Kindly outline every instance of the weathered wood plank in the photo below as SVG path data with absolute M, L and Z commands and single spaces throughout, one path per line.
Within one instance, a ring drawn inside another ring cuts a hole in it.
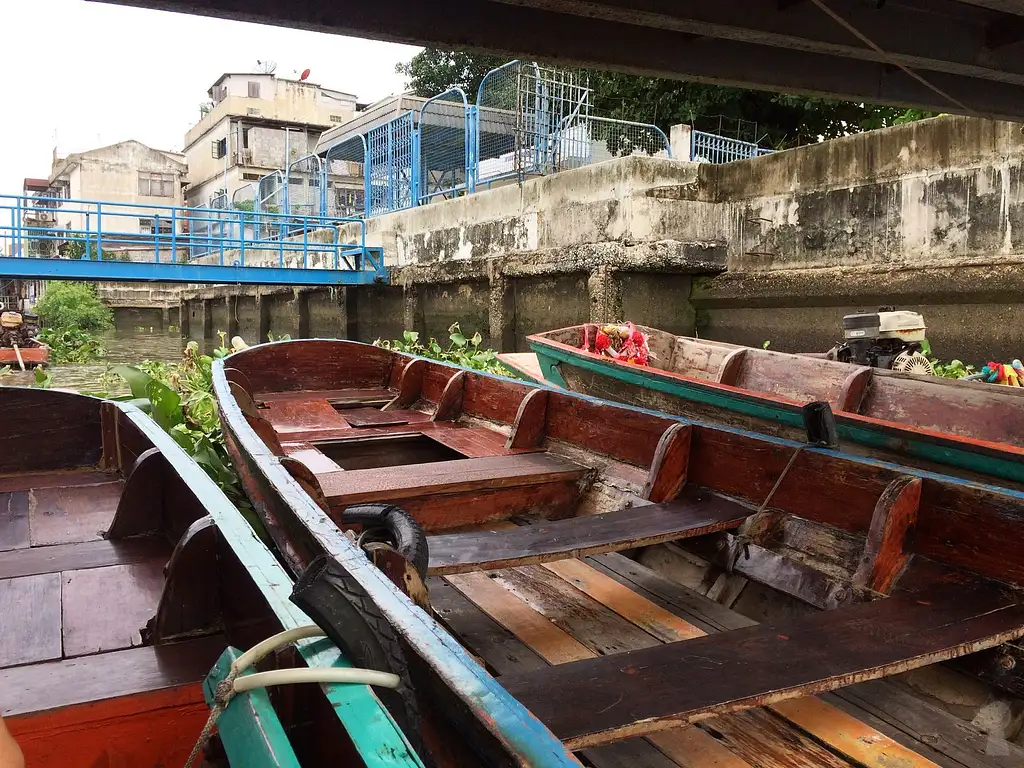
M 690 425 L 677 423 L 668 427 L 660 439 L 650 468 L 648 477 L 641 495 L 655 503 L 669 501 L 677 497 L 686 483 L 690 452 L 692 429 Z
M 63 603 L 62 607 L 65 657 L 77 656 L 138 646 L 142 643 L 141 630 L 155 613 L 164 582 L 163 559 L 144 563 L 62 572 L 63 588 Z
M 227 643 L 222 635 L 155 647 L 151 646 L 41 664 L 0 670 L 0 689 L 6 693 L 0 705 L 0 717 L 15 717 L 71 706 L 184 685 L 199 685 Z M 38 684 L 41 679 L 47 680 L 46 686 Z
M 61 621 L 61 586 L 59 574 L 41 574 L 0 581 L 0 667 L 27 664 L 61 658 L 62 650 Z M 10 695 L 5 688 L 5 698 Z
M 173 549 L 163 537 L 141 537 L 118 541 L 100 540 L 69 544 L 47 546 L 0 552 L 0 579 L 14 578 L 39 574 L 138 563 L 156 559 L 166 560 Z
M 577 517 L 495 532 L 487 531 L 429 537 L 430 573 L 442 574 L 543 562 L 573 556 L 623 550 L 691 536 L 696 536 L 735 527 L 743 521 L 749 509 L 719 497 L 707 495 L 702 500 L 696 497 L 588 516 Z
M 503 685 L 572 748 L 596 745 L 634 735 L 650 733 L 680 722 L 832 689 L 954 657 L 1024 635 L 1024 608 L 1002 592 L 982 589 L 960 590 L 947 585 L 945 594 L 913 597 L 903 595 L 765 627 L 753 627 L 718 637 L 702 638 L 565 665 L 542 676 L 526 674 L 504 678 Z M 570 710 L 554 706 L 553 691 L 570 692 L 577 705 Z M 723 678 L 718 670 L 727 667 L 736 672 Z
M 111 524 L 121 495 L 122 483 L 117 481 L 94 485 L 65 488 L 34 489 L 30 495 L 29 522 L 33 546 L 70 543 L 100 539 Z
M 15 491 L 7 493 L 0 493 L 0 551 L 24 548 L 30 547 L 29 506 L 29 494 L 25 491 Z
M 327 499 L 333 504 L 341 500 L 346 504 L 424 496 L 428 494 L 489 490 L 525 485 L 534 485 L 582 477 L 588 470 L 581 466 L 549 454 L 524 453 L 504 456 L 438 462 L 408 466 L 358 470 L 319 475 L 319 480 Z
M 906 476 L 892 481 L 883 493 L 876 505 L 871 525 L 865 544 L 864 553 L 853 579 L 855 585 L 883 594 L 888 594 L 910 560 L 908 540 L 916 525 L 921 496 L 922 482 L 920 478 Z

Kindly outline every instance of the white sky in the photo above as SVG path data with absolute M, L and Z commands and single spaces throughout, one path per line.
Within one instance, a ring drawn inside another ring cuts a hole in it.
M 0 194 L 21 194 L 23 177 L 48 177 L 54 146 L 63 154 L 134 138 L 157 149 L 181 151 L 185 131 L 199 119 L 199 104 L 208 98 L 207 89 L 224 72 L 255 72 L 257 58 L 277 61 L 277 75 L 291 79 L 305 68 L 311 69 L 310 81 L 356 95 L 361 102 L 370 102 L 404 89 L 403 77 L 395 73 L 395 63 L 408 60 L 418 49 L 414 47 L 311 32 L 73 0 L 0 0 L 3 7 L 0 39 Z

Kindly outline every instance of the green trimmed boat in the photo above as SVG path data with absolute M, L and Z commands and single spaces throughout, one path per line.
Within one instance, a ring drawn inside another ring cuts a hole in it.
M 805 431 L 801 407 L 812 401 L 827 401 L 833 410 L 840 446 L 844 451 L 942 471 L 942 466 L 955 468 L 958 474 L 1015 484 L 1024 482 L 1024 393 L 1022 389 L 907 374 L 804 355 L 795 355 L 670 334 L 653 328 L 638 327 L 647 336 L 651 354 L 649 367 L 626 363 L 594 351 L 595 325 L 572 326 L 527 337 L 546 381 L 569 390 L 672 414 L 740 427 L 782 437 L 801 439 Z

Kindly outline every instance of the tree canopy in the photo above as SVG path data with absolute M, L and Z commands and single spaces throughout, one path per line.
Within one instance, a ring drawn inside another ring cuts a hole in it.
M 591 113 L 615 118 L 655 124 L 667 132 L 672 124 L 687 123 L 698 129 L 723 134 L 777 148 L 785 148 L 872 129 L 932 116 L 929 112 L 835 100 L 774 93 L 683 81 L 643 77 L 603 71 L 590 71 L 589 77 L 592 90 Z M 408 62 L 399 64 L 396 70 L 407 77 L 407 86 L 420 96 L 433 96 L 453 86 L 463 87 L 472 102 L 485 73 L 505 62 L 502 58 L 427 47 Z

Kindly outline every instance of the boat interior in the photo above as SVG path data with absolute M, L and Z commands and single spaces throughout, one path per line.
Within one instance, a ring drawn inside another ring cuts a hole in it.
M 1024 390 L 1012 387 L 993 387 L 935 377 L 913 375 L 826 359 L 822 356 L 798 355 L 670 334 L 661 330 L 638 326 L 649 337 L 650 369 L 707 383 L 727 385 L 794 404 L 816 401 L 828 401 L 834 411 L 891 422 L 897 422 L 937 432 L 1024 447 Z M 530 336 L 531 342 L 539 344 L 560 344 L 578 351 L 589 337 L 591 355 L 597 325 L 580 325 Z M 609 365 L 627 366 L 603 355 L 599 357 Z
M 273 601 L 286 605 L 291 581 L 242 517 L 195 463 L 167 459 L 169 437 L 142 413 L 110 402 L 54 390 L 0 388 L 2 451 L 0 455 L 0 713 L 25 754 L 28 765 L 58 768 L 184 765 L 209 713 L 202 683 L 229 643 L 245 649 L 281 630 L 288 618 Z M 310 765 L 361 764 L 331 702 L 317 686 L 289 686 L 273 698 L 290 733 L 320 736 L 295 739 L 296 752 Z M 291 652 L 267 659 L 262 668 L 302 666 L 307 660 Z M 331 665 L 339 656 L 320 649 L 319 661 Z
M 384 501 L 407 511 L 425 528 L 429 547 L 428 598 L 433 615 L 586 765 L 659 768 L 675 766 L 1024 766 L 1024 750 L 922 698 L 890 675 L 956 659 L 958 673 L 1003 691 L 1020 684 L 1006 657 L 1024 631 L 1024 610 L 1016 587 L 1024 577 L 1024 559 L 1016 543 L 1024 532 L 1024 498 L 1019 494 L 733 429 L 708 426 L 474 372 L 351 342 L 305 341 L 262 345 L 226 360 L 226 385 L 249 426 L 327 515 L 338 524 L 346 507 Z M 703 592 L 656 566 L 659 552 L 683 551 L 708 565 Z M 746 589 L 770 597 L 779 608 L 755 619 L 729 609 L 724 595 Z M 277 544 L 287 551 L 287 535 L 279 528 Z

